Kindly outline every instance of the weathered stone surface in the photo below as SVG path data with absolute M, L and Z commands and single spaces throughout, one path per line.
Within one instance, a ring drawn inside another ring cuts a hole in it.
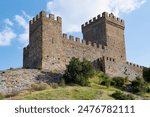
M 73 35 L 68 37 L 66 34 L 62 34 L 62 21 L 60 17 L 55 18 L 54 15 L 51 14 L 47 16 L 45 12 L 43 11 L 38 15 L 34 19 L 30 21 L 30 39 L 29 44 L 24 50 L 24 62 L 23 68 L 32 68 L 41 69 L 45 71 L 54 71 L 59 73 L 65 71 L 66 67 L 72 57 L 77 57 L 81 59 L 85 58 L 90 61 L 94 63 L 94 65 L 97 69 L 101 70 L 110 76 L 119 76 L 128 77 L 131 79 L 138 77 L 142 77 L 142 67 L 137 65 L 131 64 L 126 63 L 125 41 L 124 36 L 124 21 L 120 19 L 115 17 L 113 14 L 109 14 L 105 12 L 101 16 L 99 15 L 83 25 L 82 26 L 83 39 L 81 43 L 79 38 L 74 39 Z
M 43 72 L 39 70 L 33 69 L 15 69 L 13 70 L 7 71 L 4 73 L 0 73 L 0 93 L 4 94 L 5 95 L 10 95 L 14 93 L 17 93 L 23 90 L 29 89 L 31 88 L 31 84 L 36 83 L 44 82 L 48 83 L 55 82 L 60 82 L 60 78 L 61 74 L 55 74 Z

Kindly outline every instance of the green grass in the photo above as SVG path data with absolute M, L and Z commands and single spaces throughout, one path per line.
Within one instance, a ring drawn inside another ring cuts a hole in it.
M 116 91 L 118 91 L 119 90 L 113 87 L 110 87 L 108 88 L 105 86 L 95 84 L 91 84 L 91 86 L 89 87 L 73 86 L 66 86 L 65 88 L 61 87 L 60 87 L 56 89 L 49 88 L 49 89 L 41 91 L 28 92 L 22 93 L 19 95 L 12 98 L 10 99 L 21 100 L 114 100 L 114 98 L 110 95 Z
M 99 100 L 103 99 L 107 100 L 111 100 L 114 99 L 110 96 L 114 91 L 118 90 L 114 88 L 109 88 L 109 89 L 104 86 L 101 86 L 94 84 L 90 87 L 73 86 L 67 86 L 64 88 L 60 87 L 56 89 L 49 88 L 49 89 L 41 91 L 28 92 L 24 93 L 26 94 L 22 93 L 19 95 L 12 98 L 10 99 L 25 100 Z
M 107 88 L 107 87 L 95 84 L 92 84 L 91 87 L 72 86 L 66 86 L 65 88 L 61 87 L 60 87 L 56 89 L 49 88 L 45 90 L 41 91 L 32 91 L 34 92 L 28 91 L 22 92 L 22 93 L 16 96 L 11 98 L 13 100 L 114 100 L 114 99 L 111 95 L 116 91 L 120 91 L 120 90 L 113 87 L 111 87 Z M 143 97 L 135 95 L 134 96 L 137 100 L 146 99 L 150 99 L 150 94 L 146 93 L 148 94 L 143 95 Z M 125 92 L 123 93 L 128 93 L 126 92 Z M 8 98 L 6 99 L 11 99 L 9 98 Z
M 0 70 L 0 73 L 4 73 L 12 71 L 13 70 L 8 70 L 10 69 L 6 70 Z
M 0 100 L 3 100 L 4 98 L 4 96 L 1 92 L 0 94 Z
M 60 87 L 57 89 L 51 89 L 40 91 L 31 92 L 31 94 L 23 95 L 14 97 L 11 99 L 32 100 L 88 100 L 99 99 L 101 95 L 101 91 L 97 90 L 98 89 L 93 89 L 89 87 L 72 86 L 67 86 L 64 88 Z

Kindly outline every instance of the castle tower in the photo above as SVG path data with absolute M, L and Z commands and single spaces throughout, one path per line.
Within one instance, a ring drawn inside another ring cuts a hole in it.
M 60 63 L 61 65 L 61 58 L 63 53 L 61 40 L 62 36 L 62 21 L 61 17 L 57 17 L 55 20 L 55 16 L 53 14 L 49 14 L 49 16 L 46 16 L 46 14 L 44 11 L 44 15 L 42 23 L 42 35 L 43 33 L 42 38 L 42 69 L 45 70 L 52 71 L 56 70 L 60 70 L 61 68 Z
M 40 12 L 40 14 L 35 17 L 31 20 L 30 19 L 29 26 L 29 45 L 25 48 L 24 49 L 23 67 L 26 68 L 35 68 L 40 69 L 42 66 L 42 21 L 45 14 L 43 13 L 45 12 Z
M 61 44 L 60 39 L 62 36 L 62 22 L 60 17 L 55 18 L 53 14 L 49 14 L 48 17 L 44 11 L 41 11 L 40 14 L 33 18 L 34 19 L 30 21 L 29 28 L 30 32 L 29 37 L 29 45 L 25 48 L 24 49 L 24 67 L 27 68 L 35 68 L 52 71 L 54 68 L 55 70 L 55 66 L 60 63 L 60 59 L 59 61 L 62 52 L 61 51 Z
M 103 56 L 107 56 L 110 57 L 115 58 L 116 61 L 124 63 L 126 62 L 125 42 L 124 37 L 124 30 L 125 26 L 124 25 L 124 21 L 117 18 L 111 13 L 111 15 L 105 12 L 101 14 L 103 15 L 102 16 L 98 15 L 97 18 L 95 17 L 91 20 L 90 20 L 83 25 L 82 24 L 82 29 L 83 37 L 85 40 L 90 41 L 96 43 L 98 43 L 104 46 L 106 50 L 105 50 L 107 54 Z

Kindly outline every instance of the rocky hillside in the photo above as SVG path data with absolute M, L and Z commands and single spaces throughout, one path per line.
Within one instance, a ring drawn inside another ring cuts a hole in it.
M 31 84 L 36 83 L 45 82 L 49 83 L 54 82 L 59 82 L 60 80 L 60 78 L 61 74 L 57 74 L 44 72 L 41 71 L 36 69 L 23 69 L 19 68 L 21 69 L 15 69 L 3 71 L 0 71 L 0 93 L 1 93 L 6 96 L 9 95 L 16 95 L 13 93 L 17 93 L 23 90 L 29 89 L 31 88 Z

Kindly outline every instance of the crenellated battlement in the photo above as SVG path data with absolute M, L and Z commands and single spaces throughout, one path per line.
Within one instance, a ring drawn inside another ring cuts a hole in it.
M 69 38 L 70 41 L 74 41 L 74 36 L 70 35 Z
M 87 41 L 83 39 L 81 39 L 77 37 L 75 37 L 71 35 L 68 36 L 67 34 L 63 33 L 62 38 L 68 41 L 69 42 L 77 43 L 83 45 L 84 46 L 88 46 L 99 49 L 105 49 L 106 47 L 100 44 L 94 43 L 90 41 Z M 68 37 L 69 37 L 69 38 L 68 39 Z M 81 42 L 81 40 L 82 40 L 82 41 Z
M 94 19 L 90 19 L 88 22 L 84 22 L 86 23 L 82 25 L 82 29 L 97 22 L 98 21 L 102 20 L 103 19 L 107 19 L 105 20 L 110 21 L 119 25 L 124 26 L 124 20 L 121 19 L 113 15 L 115 14 L 112 13 L 108 14 L 107 12 L 103 12 L 102 15 L 97 15 L 99 16 L 92 18 Z
M 132 63 L 130 62 L 126 62 L 126 64 L 131 66 L 134 67 L 140 68 L 143 69 L 144 67 L 137 64 Z
M 56 19 L 54 14 L 46 14 L 46 12 L 45 11 L 41 11 L 40 13 L 36 15 L 37 16 L 32 18 L 34 19 L 30 20 L 30 25 L 34 24 L 36 22 L 40 19 L 45 18 L 51 21 L 55 21 L 59 23 L 62 23 L 62 18 L 58 16 L 57 15 Z
M 76 37 L 75 40 L 77 43 L 80 43 L 80 38 Z
M 28 50 L 29 49 L 29 45 L 26 45 L 28 46 L 23 48 L 24 50 Z
M 85 27 L 94 23 L 102 18 L 99 14 L 98 16 L 93 18 L 94 19 L 91 19 L 87 22 L 84 23 L 86 24 L 82 24 L 82 28 L 86 28 Z
M 64 37 L 63 38 L 67 39 L 67 34 L 65 33 L 64 32 L 62 36 Z

